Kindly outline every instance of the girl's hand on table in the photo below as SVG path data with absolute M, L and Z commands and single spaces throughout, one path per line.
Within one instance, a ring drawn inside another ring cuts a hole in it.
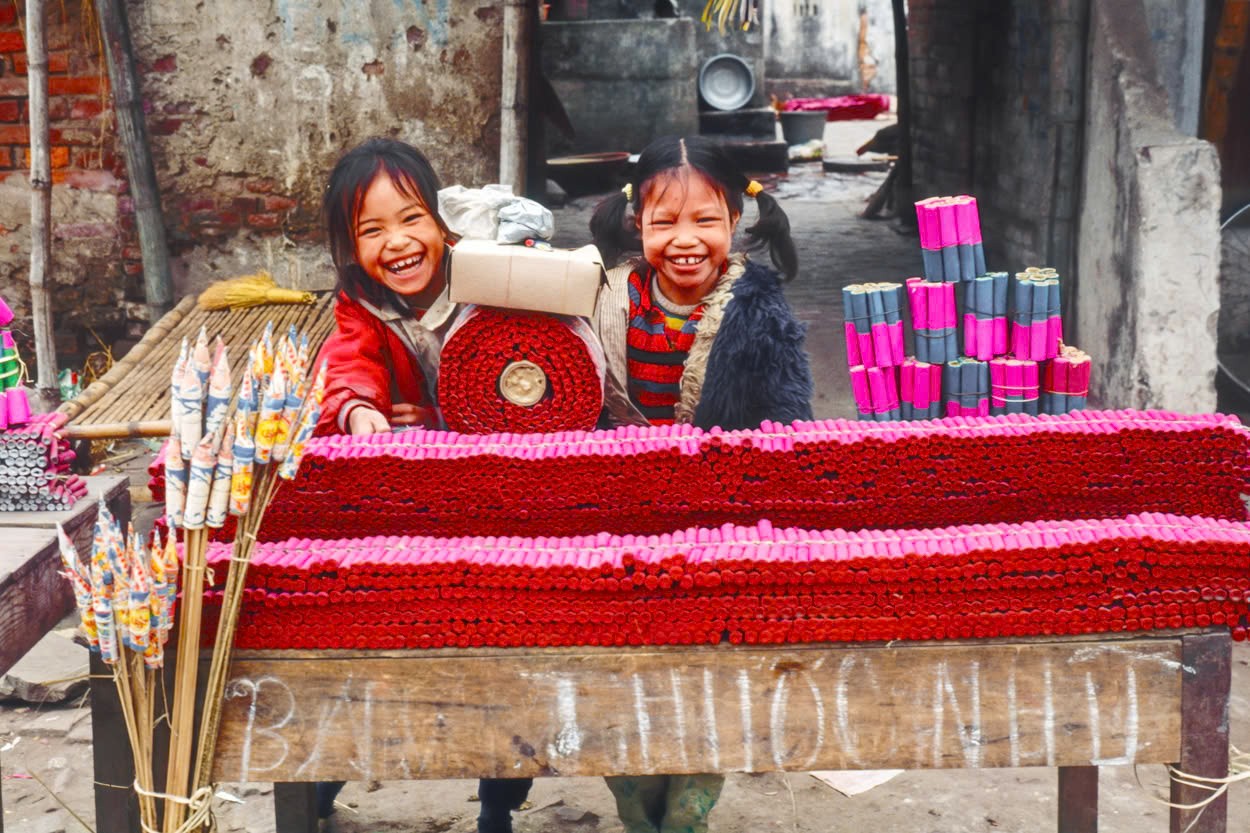
M 395 403 L 392 407 L 391 424 L 398 426 L 423 426 L 430 427 L 433 422 L 433 411 L 408 403 Z
M 351 435 L 361 436 L 390 431 L 390 426 L 386 418 L 378 411 L 370 407 L 361 405 L 352 409 L 348 416 L 348 430 Z

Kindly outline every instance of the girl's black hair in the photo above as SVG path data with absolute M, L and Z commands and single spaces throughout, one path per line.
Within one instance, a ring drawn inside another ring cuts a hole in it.
M 439 180 L 428 160 L 419 150 L 401 141 L 380 137 L 368 139 L 343 155 L 338 161 L 330 174 L 323 199 L 323 214 L 330 251 L 338 276 L 338 288 L 355 301 L 366 300 L 379 307 L 389 303 L 402 309 L 407 309 L 407 302 L 397 293 L 369 277 L 356 261 L 355 224 L 365 192 L 378 174 L 384 172 L 403 195 L 420 199 L 443 233 L 445 241 L 454 241 L 458 237 L 451 232 L 438 210 Z M 448 260 L 444 254 L 444 268 Z
M 593 238 L 607 266 L 614 266 L 625 256 L 641 252 L 641 243 L 635 224 L 626 211 L 631 206 L 635 217 L 641 216 L 642 206 L 657 176 L 685 167 L 698 171 L 721 193 L 732 213 L 741 216 L 745 191 L 750 181 L 738 168 L 721 145 L 705 137 L 663 137 L 652 142 L 640 155 L 629 186 L 632 191 L 632 199 L 622 191 L 605 198 L 597 207 L 589 224 Z M 758 222 L 745 230 L 751 246 L 767 246 L 772 260 L 787 281 L 798 272 L 798 258 L 790 232 L 789 220 L 774 198 L 761 191 L 755 197 L 759 213 Z

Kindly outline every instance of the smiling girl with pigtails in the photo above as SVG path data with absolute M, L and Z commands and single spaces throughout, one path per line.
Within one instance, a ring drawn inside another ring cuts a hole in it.
M 613 425 L 691 423 L 702 428 L 751 429 L 767 420 L 782 423 L 811 419 L 812 377 L 803 344 L 805 332 L 783 297 L 781 282 L 797 273 L 797 260 L 786 215 L 760 185 L 741 174 L 721 146 L 702 138 L 662 138 L 642 151 L 630 184 L 597 206 L 590 229 L 606 265 L 612 268 L 598 301 L 594 323 L 604 347 L 607 366 L 605 417 Z M 715 774 L 607 777 L 626 833 L 706 833 L 708 814 L 717 801 L 725 779 Z M 781 274 L 731 251 L 733 235 L 742 214 L 745 195 L 755 199 L 759 220 L 745 231 L 750 242 L 767 247 Z

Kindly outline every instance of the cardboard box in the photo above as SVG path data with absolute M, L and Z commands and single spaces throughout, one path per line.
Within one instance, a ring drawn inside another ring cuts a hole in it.
M 449 284 L 450 300 L 454 302 L 586 317 L 592 315 L 603 276 L 602 258 L 595 246 L 586 246 L 575 250 L 534 248 L 518 245 L 506 245 L 480 240 L 461 240 L 451 250 Z

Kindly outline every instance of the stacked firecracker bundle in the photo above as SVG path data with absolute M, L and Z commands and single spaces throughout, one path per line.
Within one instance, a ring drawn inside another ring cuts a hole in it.
M 1241 495 L 1250 491 L 1250 434 L 1233 418 L 1150 412 L 1083 412 L 1061 416 L 952 419 L 891 425 L 838 421 L 765 426 L 755 431 L 703 431 L 686 426 L 545 435 L 467 436 L 425 431 L 312 440 L 301 479 L 270 507 L 256 553 L 237 633 L 241 648 L 377 648 L 488 645 L 667 644 L 1011 636 L 1220 625 L 1245 638 L 1250 594 L 1250 527 Z M 209 564 L 225 565 L 229 551 L 220 545 L 210 550 Z M 211 623 L 217 603 L 209 596 L 204 614 Z
M 916 203 L 925 275 L 905 280 L 906 306 L 902 305 L 903 285 L 892 283 L 856 284 L 843 289 L 846 345 L 853 394 L 859 418 L 878 422 L 958 416 L 1061 414 L 1084 408 L 1090 380 L 1090 356 L 1063 343 L 1059 276 L 1055 270 L 1031 267 L 1009 279 L 1008 273 L 986 271 L 977 203 L 973 196 L 933 197 Z M 904 355 L 903 320 L 911 320 L 913 356 Z
M 60 414 L 32 415 L 28 397 L 22 383 L 24 368 L 10 329 L 0 329 L 0 511 L 55 511 L 71 506 L 88 492 L 85 482 L 68 471 L 75 455 L 55 433 L 65 424 L 66 418 Z M 0 297 L 0 328 L 12 322 L 13 312 Z

